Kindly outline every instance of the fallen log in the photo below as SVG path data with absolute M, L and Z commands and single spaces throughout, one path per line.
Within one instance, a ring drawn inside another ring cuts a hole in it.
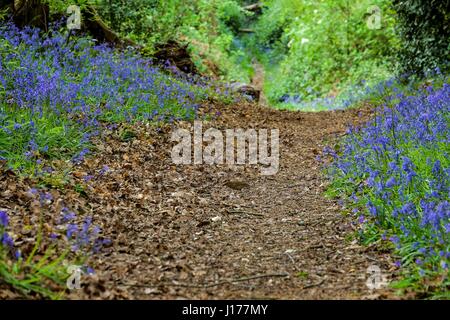
M 261 11 L 263 7 L 263 4 L 261 3 L 253 3 L 255 4 L 251 4 L 244 7 L 245 10 L 253 12 L 257 11 Z
M 1 0 L 0 5 L 0 9 L 7 9 L 12 16 L 14 22 L 18 27 L 30 26 L 37 27 L 43 30 L 47 31 L 51 19 L 50 16 L 49 6 L 41 0 L 17 0 L 15 1 Z M 82 30 L 90 34 L 96 39 L 101 42 L 107 42 L 119 47 L 125 47 L 130 46 L 140 50 L 142 48 L 130 39 L 122 38 L 116 33 L 105 23 L 92 5 L 82 7 L 81 13 L 82 19 Z
M 245 97 L 249 98 L 254 101 L 259 102 L 261 94 L 261 91 L 251 85 L 237 82 L 235 82 L 230 84 L 230 88 L 232 92 L 238 93 L 244 96 Z
M 252 33 L 256 32 L 252 29 L 243 28 L 238 30 L 240 31 L 238 32 L 247 33 Z
M 153 58 L 156 63 L 163 65 L 167 62 L 179 69 L 181 72 L 198 74 L 198 71 L 187 49 L 187 45 L 172 40 L 156 46 L 155 51 L 150 54 L 146 48 L 129 39 L 120 36 L 105 23 L 93 5 L 88 5 L 81 7 L 81 31 L 87 33 L 100 42 L 105 42 L 122 49 L 131 47 L 145 56 Z M 41 0 L 18 0 L 14 1 L 0 0 L 0 9 L 7 9 L 11 13 L 15 24 L 20 27 L 29 26 L 37 27 L 43 30 L 47 31 L 51 20 L 58 20 L 63 16 L 64 12 L 50 17 L 49 6 Z

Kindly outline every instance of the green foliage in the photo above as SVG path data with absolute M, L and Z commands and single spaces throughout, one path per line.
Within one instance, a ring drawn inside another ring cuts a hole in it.
M 394 5 L 398 15 L 398 28 L 402 42 L 401 50 L 399 52 L 399 60 L 401 63 L 401 70 L 404 72 L 412 72 L 420 75 L 425 73 L 438 67 L 448 67 L 450 55 L 450 1 L 446 0 L 409 0 L 403 1 L 395 0 Z
M 201 72 L 217 75 L 232 81 L 248 82 L 251 67 L 251 63 L 242 48 L 237 47 L 232 43 L 235 35 L 244 25 L 251 13 L 245 11 L 240 5 L 240 1 L 234 0 L 142 0 L 77 0 L 72 3 L 84 8 L 88 5 L 95 7 L 102 18 L 111 28 L 121 36 L 145 46 L 145 51 L 152 55 L 158 45 L 166 43 L 171 40 L 189 44 L 189 49 L 195 64 Z M 61 0 L 45 0 L 53 14 L 65 14 L 68 4 Z
M 246 21 L 246 18 L 252 14 L 245 11 L 236 1 L 232 0 L 226 0 L 228 1 L 223 1 L 219 4 L 218 9 L 218 19 L 228 28 L 234 32 L 238 32 L 240 28 L 242 28 Z
M 5 241 L 5 237 L 10 237 L 9 234 L 8 218 L 5 222 L 5 217 L 6 211 L 1 212 L 3 220 L 0 223 L 0 264 L 0 279 L 24 294 L 37 294 L 45 298 L 58 299 L 62 297 L 63 293 L 62 289 L 68 276 L 66 269 L 66 265 L 69 261 L 73 264 L 85 261 L 86 256 L 78 258 L 69 254 L 70 249 L 60 248 L 54 242 L 50 243 L 45 239 L 43 229 L 44 224 L 42 211 L 40 214 L 39 221 L 39 228 L 37 232 L 36 241 L 31 251 L 26 257 L 22 256 L 21 250 L 15 249 L 13 244 Z M 30 226 L 24 226 L 27 230 Z
M 68 3 L 67 1 L 61 0 L 43 0 L 42 3 L 44 3 L 48 4 L 51 13 L 61 14 L 66 12 L 68 7 L 71 5 L 76 5 L 80 7 L 80 9 L 84 9 L 87 5 L 91 4 L 95 4 L 96 1 L 90 0 L 74 0 Z
M 152 44 L 166 41 L 175 37 L 178 29 L 186 18 L 190 10 L 184 10 L 181 1 L 177 0 L 170 1 L 150 0 L 149 1 L 137 0 L 122 1 L 120 0 L 106 0 L 102 1 L 98 1 L 96 6 L 103 19 L 110 25 L 113 30 L 126 37 L 136 41 L 142 44 Z M 191 5 L 189 1 L 185 5 L 187 6 Z
M 111 1 L 97 1 L 96 6 L 103 19 L 116 31 L 121 35 L 131 39 L 145 46 L 150 53 L 158 44 L 162 44 L 170 40 L 188 43 L 194 61 L 199 69 L 204 73 L 215 72 L 228 78 L 236 77 L 241 78 L 242 74 L 235 63 L 243 54 L 232 46 L 234 33 L 242 26 L 247 14 L 234 0 L 221 1 L 217 0 L 152 0 L 148 1 L 138 0 L 123 1 L 113 0 Z
M 4 8 L 6 9 L 0 10 L 0 21 L 1 21 L 5 20 L 8 16 L 9 12 L 8 8 Z
M 67 256 L 68 250 L 58 254 L 55 247 L 49 247 L 40 258 L 36 258 L 36 254 L 41 242 L 37 241 L 33 251 L 26 259 L 20 258 L 16 260 L 9 259 L 8 254 L 8 249 L 0 245 L 0 278 L 4 281 L 24 294 L 39 294 L 42 298 L 59 299 L 64 295 L 62 289 L 68 276 L 64 262 Z M 57 285 L 61 291 L 54 290 Z
M 272 103 L 276 104 L 283 95 L 297 95 L 303 100 L 326 96 L 334 96 L 351 85 L 366 78 L 376 82 L 386 78 L 394 68 L 393 54 L 398 46 L 394 31 L 393 13 L 387 0 L 371 1 L 367 0 L 349 1 L 345 0 L 331 1 L 312 1 L 272 0 L 266 2 L 267 8 L 255 26 L 256 30 L 255 42 L 267 66 L 266 93 Z M 375 19 L 374 4 L 380 9 L 380 28 L 369 28 L 369 19 Z

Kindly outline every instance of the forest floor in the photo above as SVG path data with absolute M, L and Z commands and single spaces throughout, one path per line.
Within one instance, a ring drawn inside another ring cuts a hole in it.
M 121 126 L 96 140 L 96 154 L 88 158 L 72 174 L 72 185 L 87 185 L 83 178 L 92 174 L 96 177 L 89 181 L 84 192 L 52 190 L 56 213 L 58 204 L 63 202 L 78 212 L 93 216 L 94 222 L 102 227 L 103 234 L 113 241 L 111 245 L 88 261 L 96 274 L 82 277 L 83 289 L 72 291 L 68 298 L 97 299 L 362 299 L 396 298 L 390 289 L 369 290 L 366 284 L 369 265 L 379 266 L 390 281 L 397 273 L 389 253 L 374 246 L 361 246 L 353 236 L 358 227 L 355 216 L 343 214 L 342 206 L 335 200 L 327 199 L 324 194 L 327 184 L 317 157 L 326 145 L 332 145 L 343 136 L 348 125 L 361 123 L 371 116 L 370 108 L 310 113 L 275 110 L 260 104 L 244 102 L 228 105 L 211 102 L 200 109 L 205 113 L 221 115 L 203 123 L 203 132 L 209 127 L 219 129 L 280 129 L 280 162 L 278 174 L 262 176 L 258 165 L 174 165 L 171 156 L 172 146 L 171 136 L 174 129 L 192 127 L 188 121 L 158 126 L 140 124 Z M 0 207 L 12 208 L 16 215 L 11 218 L 26 222 L 29 203 L 26 193 L 29 188 L 26 181 L 18 182 L 12 173 L 2 172 Z M 17 296 L 14 292 L 1 289 L 3 298 Z M 106 174 L 95 174 L 105 165 L 110 168 Z M 262 86 L 261 79 L 256 78 L 253 85 Z M 31 244 L 35 242 L 29 235 L 23 237 Z M 132 133 L 126 140 L 122 132 Z
M 259 165 L 174 165 L 171 156 L 173 130 L 180 127 L 189 128 L 191 123 L 182 122 L 160 126 L 140 125 L 127 125 L 99 137 L 96 142 L 97 151 L 72 173 L 70 186 L 85 185 L 83 193 L 69 187 L 49 190 L 53 197 L 53 212 L 58 215 L 62 203 L 83 215 L 93 216 L 94 223 L 101 226 L 104 235 L 113 241 L 111 245 L 89 259 L 88 263 L 95 271 L 94 275 L 81 277 L 82 290 L 70 291 L 68 298 L 99 299 L 232 299 L 361 299 L 394 298 L 393 292 L 386 289 L 372 291 L 366 286 L 368 266 L 377 265 L 391 280 L 397 272 L 388 251 L 360 245 L 352 236 L 358 228 L 356 217 L 343 214 L 340 204 L 323 196 L 327 181 L 316 158 L 325 145 L 333 145 L 345 132 L 347 124 L 361 122 L 370 117 L 370 109 L 307 113 L 275 110 L 252 103 L 242 102 L 235 104 L 205 106 L 203 110 L 209 112 L 221 111 L 221 115 L 203 124 L 203 133 L 209 126 L 222 130 L 239 128 L 280 129 L 280 162 L 278 174 L 270 176 L 261 175 Z M 30 212 L 40 212 L 28 198 L 29 182 L 17 179 L 13 173 L 0 170 L 0 208 L 11 208 L 13 225 L 38 223 Z M 28 243 L 31 249 L 36 240 L 27 230 L 15 230 L 15 234 L 23 234 L 16 242 Z M 21 297 L 2 286 L 0 298 Z M 106 165 L 110 168 L 106 174 L 98 174 L 99 169 Z M 83 178 L 94 174 L 93 179 L 86 183 Z M 124 139 L 123 131 L 134 133 Z M 55 220 L 50 214 L 45 221 Z
M 335 201 L 324 198 L 324 190 L 327 183 L 316 158 L 326 144 L 330 144 L 345 133 L 346 124 L 360 122 L 370 116 L 368 109 L 309 113 L 279 111 L 248 103 L 218 107 L 222 114 L 216 119 L 204 124 L 204 128 L 213 127 L 222 130 L 229 128 L 278 128 L 280 133 L 280 170 L 275 176 L 261 176 L 258 166 L 198 165 L 173 165 L 171 158 L 171 126 L 158 130 L 134 126 L 135 138 L 126 143 L 113 135 L 99 143 L 99 155 L 85 162 L 81 171 L 89 172 L 105 164 L 110 167 L 110 173 L 91 183 L 84 202 L 92 210 L 96 223 L 100 221 L 108 237 L 114 240 L 113 246 L 94 260 L 95 276 L 88 280 L 84 290 L 72 293 L 74 298 L 175 299 L 179 298 L 208 299 L 355 299 L 392 297 L 392 292 L 385 290 L 370 291 L 366 285 L 368 265 L 378 265 L 390 278 L 395 272 L 389 253 L 359 245 L 351 236 L 356 229 L 355 218 L 343 215 L 341 206 Z M 176 125 L 189 128 L 188 122 Z

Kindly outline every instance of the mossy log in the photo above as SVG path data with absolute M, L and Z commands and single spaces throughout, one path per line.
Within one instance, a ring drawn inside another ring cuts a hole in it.
M 20 27 L 29 26 L 38 27 L 43 30 L 48 30 L 49 23 L 53 20 L 50 16 L 49 6 L 41 0 L 18 0 L 12 1 L 4 0 L 0 0 L 0 9 L 8 9 L 12 15 L 14 23 Z M 88 33 L 101 42 L 107 42 L 120 47 L 132 46 L 140 50 L 140 46 L 128 39 L 123 38 L 118 35 L 103 21 L 93 6 L 86 6 L 81 10 L 82 26 L 82 30 Z
M 49 6 L 40 0 L 18 0 L 12 1 L 4 0 L 0 0 L 0 9 L 8 9 L 12 15 L 14 23 L 19 27 L 23 27 L 28 25 L 38 27 L 43 30 L 47 31 L 51 21 L 60 19 L 64 13 L 50 16 Z M 131 47 L 142 53 L 144 56 L 148 56 L 148 50 L 129 39 L 120 36 L 105 23 L 100 16 L 94 6 L 90 5 L 81 8 L 82 31 L 90 35 L 100 42 L 105 42 L 119 48 Z M 166 43 L 156 46 L 155 51 L 150 57 L 153 58 L 156 63 L 163 64 L 167 61 L 173 66 L 177 67 L 181 71 L 187 73 L 199 73 L 194 64 L 188 51 L 187 46 L 172 40 Z

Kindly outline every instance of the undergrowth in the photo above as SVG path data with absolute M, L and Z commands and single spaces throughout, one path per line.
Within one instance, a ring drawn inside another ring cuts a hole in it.
M 360 225 L 360 239 L 366 244 L 375 242 L 388 244 L 399 258 L 396 264 L 402 271 L 402 279 L 392 285 L 400 290 L 413 289 L 417 293 L 436 298 L 449 297 L 450 287 L 449 270 L 450 254 L 450 87 L 448 75 L 440 74 L 439 70 L 426 81 L 411 81 L 406 85 L 405 79 L 397 80 L 393 79 L 378 86 L 371 96 L 370 101 L 376 108 L 374 119 L 359 128 L 349 128 L 347 136 L 334 148 L 328 148 L 325 152 L 334 159 L 328 169 L 332 184 L 328 191 L 329 196 L 344 197 Z

